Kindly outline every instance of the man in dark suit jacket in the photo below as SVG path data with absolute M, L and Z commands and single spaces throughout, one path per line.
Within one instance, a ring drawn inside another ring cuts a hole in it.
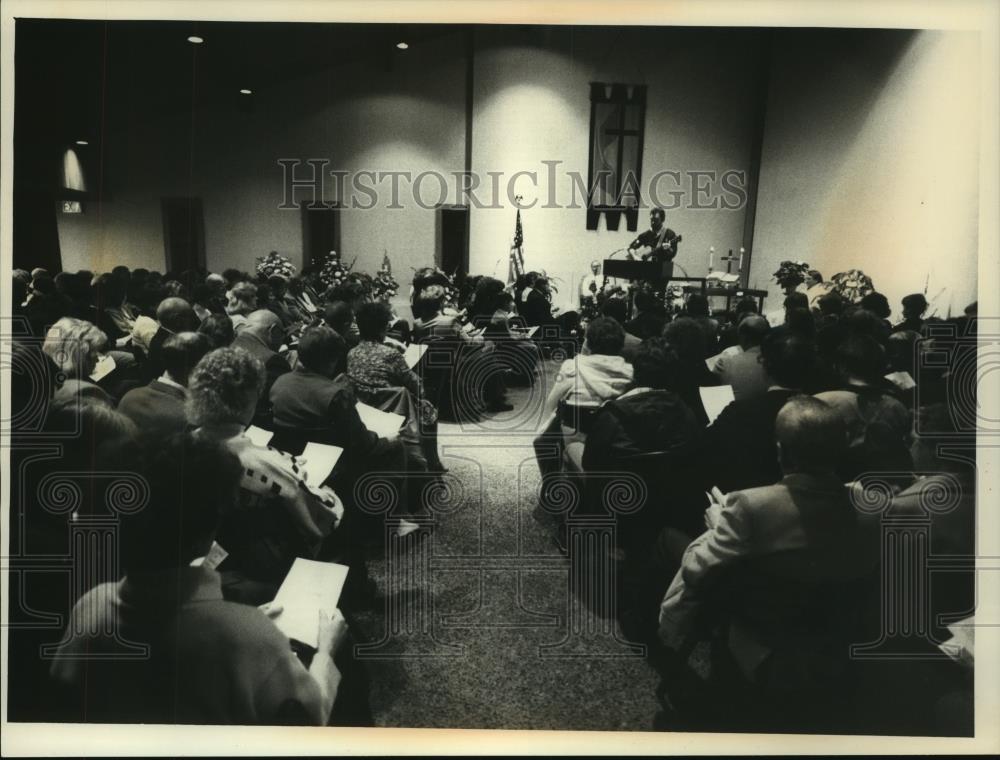
M 359 461 L 386 453 L 398 447 L 398 439 L 382 438 L 366 428 L 357 411 L 357 399 L 352 385 L 346 374 L 337 374 L 336 370 L 345 347 L 344 341 L 333 329 L 324 325 L 305 330 L 299 342 L 297 369 L 276 379 L 270 393 L 274 423 L 280 427 L 322 432 L 322 442 L 339 446 L 345 449 L 344 457 Z
M 399 504 L 407 504 L 406 498 L 411 492 L 415 499 L 423 489 L 406 489 L 407 456 L 401 440 L 398 436 L 383 438 L 367 428 L 358 413 L 356 396 L 349 378 L 337 370 L 345 350 L 345 342 L 332 328 L 324 325 L 306 329 L 300 338 L 297 369 L 278 377 L 270 391 L 274 425 L 295 430 L 311 441 L 339 446 L 344 452 L 334 471 L 332 484 L 338 492 L 345 495 L 345 505 L 353 516 L 351 524 L 359 524 L 357 530 L 370 539 L 380 538 L 382 520 L 358 513 L 352 499 L 357 479 L 372 471 L 391 473 L 387 478 L 399 492 Z M 417 511 L 416 505 L 408 504 L 411 512 Z
M 871 577 L 879 566 L 879 522 L 856 510 L 834 469 L 847 444 L 846 427 L 833 409 L 818 399 L 802 396 L 789 401 L 779 413 L 775 426 L 784 478 L 777 484 L 731 493 L 705 513 L 708 530 L 690 544 L 660 607 L 660 638 L 668 647 L 678 648 L 698 637 L 697 622 L 706 610 L 728 623 L 730 652 L 745 679 L 766 693 L 818 694 L 837 682 L 849 664 L 848 650 Z
M 185 414 L 186 388 L 189 374 L 200 359 L 212 349 L 212 343 L 206 334 L 192 332 L 182 332 L 175 335 L 171 334 L 163 341 L 161 355 L 165 370 L 162 375 L 145 386 L 134 389 L 125 394 L 118 406 L 118 411 L 134 421 L 141 435 L 157 438 L 184 431 L 188 427 Z
M 291 368 L 288 362 L 278 351 L 284 340 L 284 328 L 279 317 L 269 310 L 259 309 L 246 316 L 247 322 L 239 331 L 231 345 L 245 350 L 260 360 L 264 366 L 266 375 L 265 386 L 261 395 L 255 420 L 266 424 L 271 412 L 269 398 L 270 391 L 276 380 L 284 374 L 291 372 Z
M 550 291 L 548 281 L 544 276 L 539 276 L 523 298 L 523 302 L 519 306 L 519 313 L 529 327 L 556 324 L 556 321 L 552 314 L 552 306 L 549 296 Z
M 148 352 L 145 357 L 138 357 L 143 368 L 142 376 L 148 382 L 161 376 L 165 369 L 161 348 L 168 337 L 186 331 L 194 331 L 198 329 L 199 321 L 191 305 L 180 297 L 169 297 L 162 300 L 156 310 L 156 320 L 159 326 L 150 341 Z

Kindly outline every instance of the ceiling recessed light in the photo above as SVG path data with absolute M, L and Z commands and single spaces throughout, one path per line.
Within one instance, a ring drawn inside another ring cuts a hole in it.
M 204 42 L 204 38 L 194 35 L 187 37 L 187 41 L 193 44 L 201 44 Z
M 76 140 L 76 144 L 80 146 L 85 146 L 89 145 L 89 141 L 85 140 Z
M 408 49 L 409 45 L 404 41 L 402 41 L 397 43 L 396 47 L 399 49 L 404 50 Z
M 239 90 L 240 94 L 247 95 L 248 95 L 252 94 L 252 90 L 247 88 L 243 88 Z

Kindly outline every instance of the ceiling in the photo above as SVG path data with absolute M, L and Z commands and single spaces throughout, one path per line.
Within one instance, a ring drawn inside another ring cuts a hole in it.
M 239 104 L 250 100 L 238 90 L 265 88 L 298 76 L 334 69 L 344 63 L 366 60 L 374 66 L 402 65 L 406 52 L 395 48 L 400 40 L 416 47 L 422 40 L 455 31 L 456 27 L 355 24 L 206 22 L 151 21 L 147 22 L 17 19 L 15 33 L 15 151 L 23 158 L 35 150 L 50 151 L 82 139 L 92 141 L 124 124 L 132 113 L 155 114 L 185 113 L 227 97 Z M 205 39 L 203 44 L 192 44 L 186 39 L 193 34 Z

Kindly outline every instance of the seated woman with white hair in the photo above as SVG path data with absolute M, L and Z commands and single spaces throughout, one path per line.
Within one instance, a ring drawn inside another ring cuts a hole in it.
M 255 444 L 244 432 L 253 415 L 265 381 L 265 371 L 260 361 L 244 350 L 237 348 L 220 348 L 209 353 L 196 365 L 189 378 L 187 416 L 197 438 L 220 442 L 239 459 L 243 469 L 237 508 L 222 517 L 217 543 L 229 554 L 218 568 L 223 575 L 228 598 L 258 604 L 271 599 L 296 557 L 323 558 L 325 541 L 338 525 L 343 515 L 343 505 L 333 490 L 318 483 L 309 483 L 299 462 L 290 455 L 272 448 Z
M 238 282 L 226 293 L 227 299 L 225 310 L 233 321 L 234 329 L 238 332 L 247 323 L 247 315 L 258 309 L 257 298 L 257 287 L 251 282 Z
M 84 403 L 95 402 L 113 406 L 113 399 L 91 379 L 108 341 L 106 334 L 89 322 L 71 317 L 63 317 L 53 324 L 46 334 L 42 349 L 44 353 L 52 359 L 58 369 L 56 377 L 57 388 L 53 397 L 53 407 L 60 407 L 72 403 Z

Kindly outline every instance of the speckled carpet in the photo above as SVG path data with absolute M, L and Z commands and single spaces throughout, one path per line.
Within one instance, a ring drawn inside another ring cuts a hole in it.
M 374 610 L 354 615 L 355 636 L 369 648 L 362 652 L 370 676 L 372 709 L 378 726 L 589 730 L 650 730 L 658 707 L 655 697 L 657 677 L 644 658 L 612 645 L 606 655 L 561 656 L 574 651 L 552 647 L 567 639 L 571 614 L 568 559 L 535 516 L 539 475 L 531 442 L 541 426 L 541 404 L 557 365 L 546 361 L 544 375 L 533 388 L 510 388 L 509 399 L 515 410 L 491 416 L 473 424 L 441 424 L 439 444 L 451 489 L 436 502 L 428 537 L 411 543 L 394 559 L 371 559 L 368 566 L 380 589 Z

